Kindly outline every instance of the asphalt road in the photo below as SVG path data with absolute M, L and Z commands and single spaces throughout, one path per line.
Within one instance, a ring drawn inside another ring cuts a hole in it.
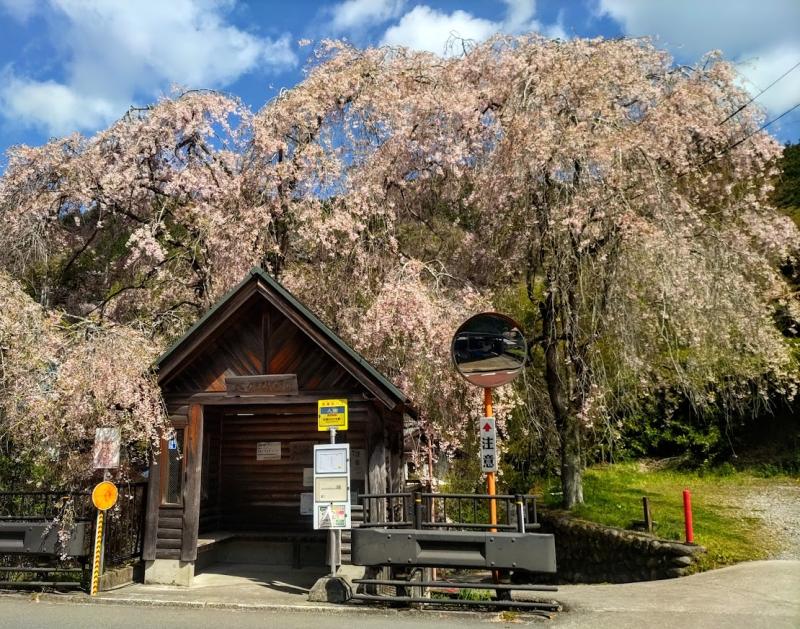
M 251 611 L 237 610 L 130 606 L 42 602 L 33 602 L 4 596 L 0 601 L 0 627 L 19 629 L 85 629 L 92 628 L 135 629 L 168 627 L 172 629 L 256 629 L 272 628 L 277 629 L 381 629 L 389 627 L 393 629 L 420 629 L 431 626 L 441 629 L 463 629 L 511 626 L 516 627 L 520 624 L 497 623 L 498 615 L 457 614 L 446 616 L 435 613 L 421 615 L 415 612 L 391 612 L 384 614 L 361 614 L 295 611 L 281 612 L 257 610 Z
M 678 626 L 693 629 L 718 629 L 733 627 L 752 629 L 797 629 L 800 625 L 800 560 L 751 562 L 679 579 L 619 585 L 563 586 L 555 596 L 566 608 L 550 620 L 522 615 L 505 618 L 497 613 L 441 613 L 434 611 L 383 611 L 317 610 L 299 607 L 278 611 L 266 610 L 183 607 L 176 601 L 169 605 L 147 606 L 147 600 L 107 600 L 97 603 L 85 603 L 74 597 L 38 601 L 30 595 L 0 595 L 0 629 L 53 628 L 62 629 L 109 628 L 132 629 L 168 627 L 178 629 L 276 628 L 281 629 L 375 629 L 389 627 L 393 629 L 462 629 L 531 626 L 558 629 L 588 628 L 597 629 L 673 629 Z

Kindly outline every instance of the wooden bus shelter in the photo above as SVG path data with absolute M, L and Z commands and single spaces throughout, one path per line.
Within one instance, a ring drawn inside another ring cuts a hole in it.
M 236 558 L 261 556 L 284 565 L 324 565 L 326 536 L 312 529 L 312 517 L 301 512 L 301 494 L 310 492 L 313 444 L 327 442 L 329 433 L 317 431 L 317 400 L 342 397 L 349 401 L 350 428 L 338 435 L 337 442 L 350 442 L 352 491 L 376 493 L 401 490 L 403 483 L 403 416 L 411 411 L 408 398 L 261 268 L 253 268 L 246 278 L 222 299 L 156 362 L 158 377 L 174 431 L 174 439 L 164 439 L 150 466 L 144 548 L 145 582 L 188 585 L 210 557 Z

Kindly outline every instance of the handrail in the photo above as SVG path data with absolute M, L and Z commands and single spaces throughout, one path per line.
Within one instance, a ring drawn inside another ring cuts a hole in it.
M 365 527 L 376 527 L 426 529 L 501 530 L 514 530 L 523 533 L 528 529 L 538 529 L 537 500 L 539 496 L 531 494 L 483 494 L 416 492 L 384 492 L 380 493 L 366 493 L 357 495 L 365 506 Z M 479 521 L 488 516 L 485 512 L 487 502 L 498 504 L 503 517 L 494 523 Z

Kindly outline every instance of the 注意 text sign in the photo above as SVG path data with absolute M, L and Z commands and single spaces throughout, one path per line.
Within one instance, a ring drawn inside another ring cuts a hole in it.
M 479 449 L 481 466 L 482 472 L 496 472 L 498 468 L 497 455 L 497 446 L 495 417 L 484 417 L 479 420 Z

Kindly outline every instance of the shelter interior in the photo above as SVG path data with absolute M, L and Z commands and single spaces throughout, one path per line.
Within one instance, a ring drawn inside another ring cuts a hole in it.
M 258 562 L 296 566 L 323 565 L 327 556 L 325 532 L 313 530 L 309 502 L 314 444 L 329 442 L 329 433 L 317 430 L 317 401 L 330 398 L 349 400 L 349 430 L 337 434 L 337 443 L 348 442 L 351 449 L 351 493 L 398 491 L 403 487 L 403 423 L 411 407 L 403 394 L 261 269 L 254 269 L 157 362 L 159 380 L 174 430 L 151 463 L 144 551 L 147 582 L 190 583 L 195 570 L 206 569 L 215 562 Z

